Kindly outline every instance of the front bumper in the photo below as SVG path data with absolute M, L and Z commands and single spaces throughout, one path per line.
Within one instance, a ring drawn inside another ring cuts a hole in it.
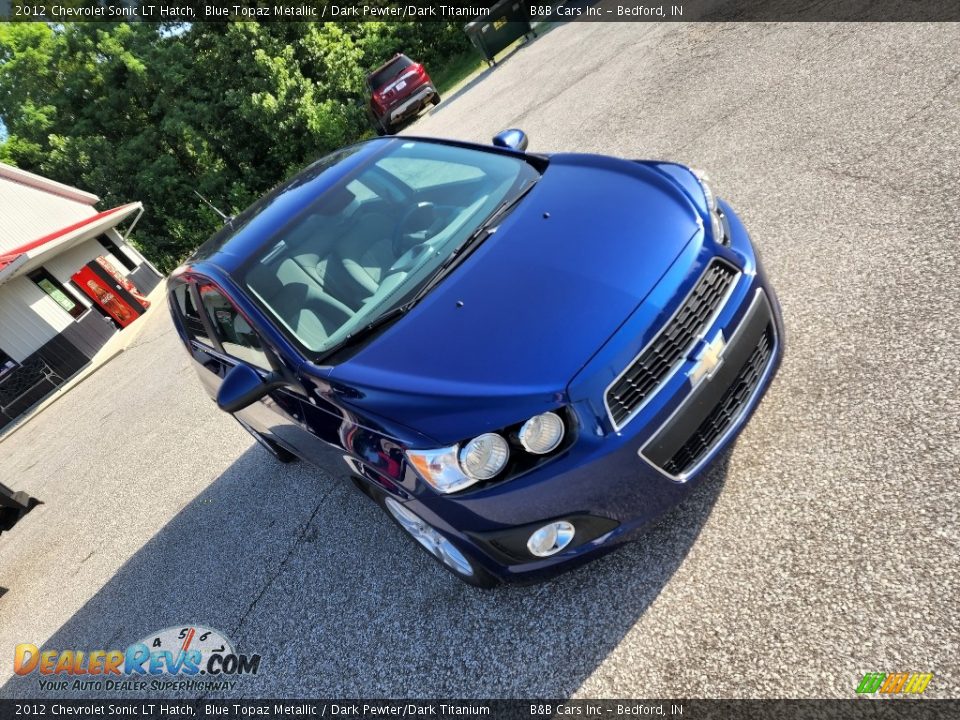
M 653 520 L 680 502 L 731 444 L 752 415 L 773 378 L 783 355 L 784 328 L 776 296 L 769 284 L 743 225 L 728 205 L 721 203 L 730 225 L 730 247 L 717 245 L 698 233 L 638 309 L 572 382 L 567 393 L 578 425 L 576 442 L 550 462 L 513 480 L 444 497 L 425 487 L 409 468 L 404 483 L 411 509 L 445 534 L 474 561 L 505 582 L 538 581 L 610 551 Z M 618 428 L 603 401 L 606 388 L 659 330 L 677 303 L 689 293 L 704 267 L 716 256 L 736 266 L 740 274 L 721 308 L 683 361 L 660 385 L 641 410 Z M 579 531 L 571 546 L 549 559 L 535 558 L 524 550 L 527 536 L 538 527 L 554 519 L 569 519 Z M 699 364 L 701 348 L 721 332 L 727 343 L 713 372 L 694 386 L 689 376 Z M 672 472 L 668 463 L 701 431 L 699 452 L 682 472 Z M 766 354 L 756 355 L 766 342 Z M 718 420 L 719 410 L 727 414 Z

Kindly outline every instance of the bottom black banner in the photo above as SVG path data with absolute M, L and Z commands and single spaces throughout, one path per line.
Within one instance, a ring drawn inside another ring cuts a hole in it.
M 453 718 L 535 718 L 681 718 L 685 720 L 813 720 L 841 718 L 888 720 L 922 720 L 960 717 L 960 700 L 708 700 L 704 699 L 640 700 L 346 700 L 145 700 L 0 700 L 0 718 L 106 717 L 143 718 L 194 718 L 198 720 L 248 720 L 255 717 L 268 718 Z

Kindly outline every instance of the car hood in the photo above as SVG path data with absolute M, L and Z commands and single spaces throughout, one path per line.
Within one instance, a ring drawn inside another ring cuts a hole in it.
M 696 207 L 673 180 L 650 166 L 601 156 L 555 154 L 539 182 L 490 236 L 469 257 L 401 319 L 332 372 L 329 378 L 339 385 L 351 403 L 403 423 L 441 442 L 453 442 L 482 430 L 494 430 L 563 403 L 567 384 L 638 306 L 701 227 Z

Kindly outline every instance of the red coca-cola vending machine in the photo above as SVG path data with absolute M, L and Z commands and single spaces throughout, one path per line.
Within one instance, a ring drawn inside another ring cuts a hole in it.
M 72 280 L 102 309 L 122 327 L 126 327 L 143 314 L 150 304 L 134 284 L 125 278 L 105 258 L 101 256 L 88 263 L 72 276 Z

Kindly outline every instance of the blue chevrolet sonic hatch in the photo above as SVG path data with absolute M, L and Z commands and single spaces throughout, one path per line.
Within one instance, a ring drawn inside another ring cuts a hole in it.
M 746 231 L 728 204 L 715 197 L 705 176 L 673 162 L 623 160 L 597 155 L 529 153 L 524 132 L 508 129 L 489 146 L 446 140 L 401 137 L 377 139 L 340 150 L 314 163 L 228 222 L 170 277 L 169 300 L 176 327 L 210 396 L 281 463 L 299 458 L 347 476 L 444 567 L 474 586 L 541 580 L 615 548 L 684 497 L 746 424 L 780 363 L 784 335 L 780 309 Z

